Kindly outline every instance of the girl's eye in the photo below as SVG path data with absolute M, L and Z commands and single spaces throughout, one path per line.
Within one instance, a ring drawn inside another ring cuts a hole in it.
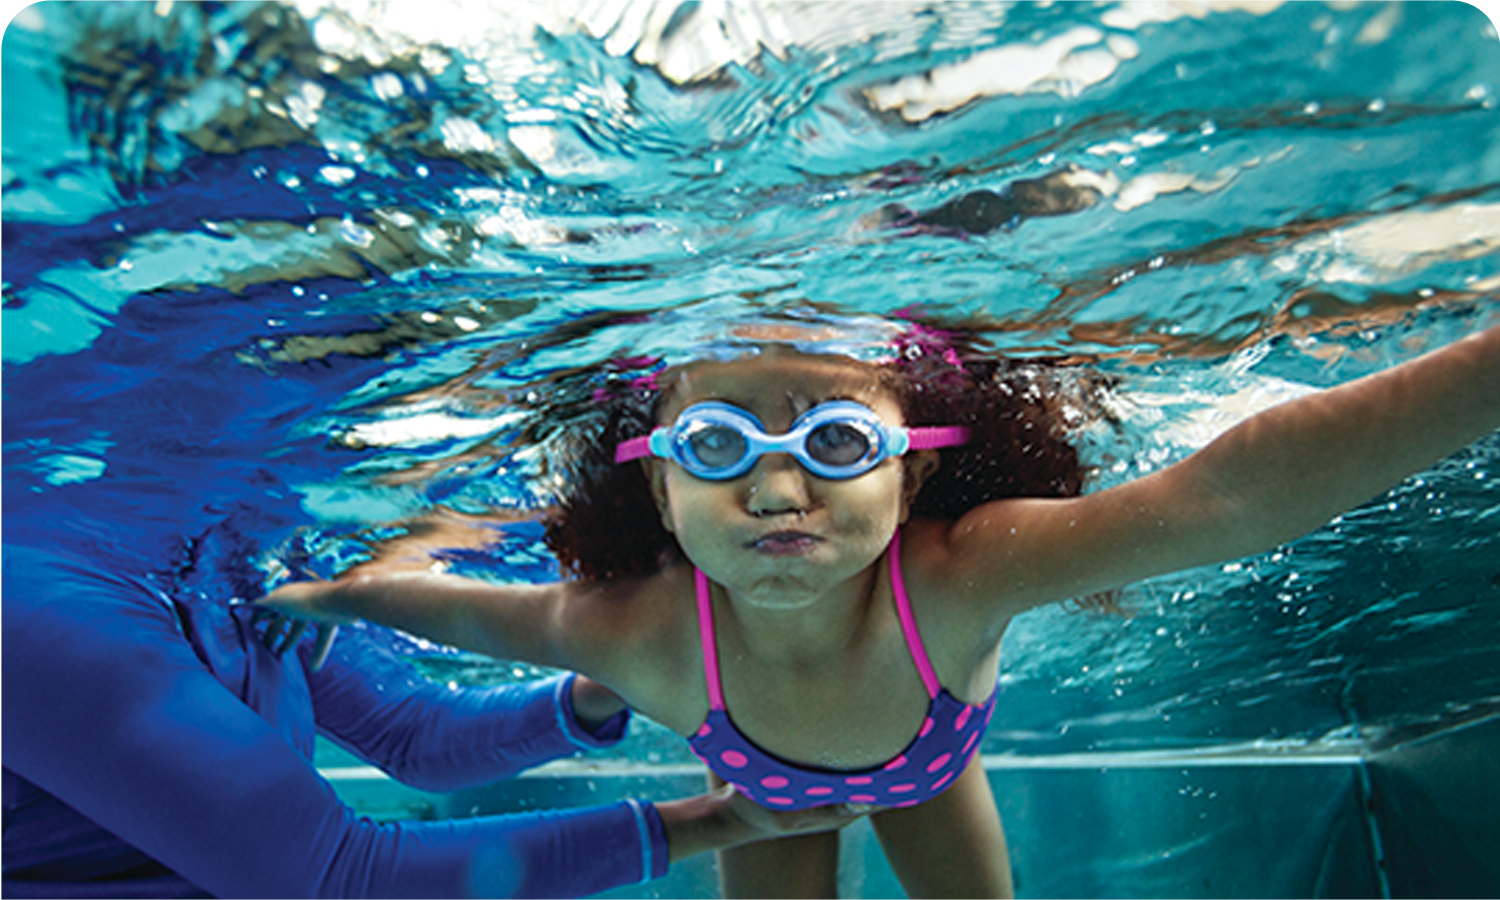
M 817 428 L 808 435 L 806 446 L 808 454 L 818 461 L 834 465 L 851 465 L 862 460 L 871 450 L 871 442 L 862 430 L 847 424 L 831 423 Z
M 707 426 L 693 432 L 688 439 L 693 455 L 704 464 L 715 467 L 727 466 L 737 462 L 745 453 L 747 448 L 745 439 L 737 430 L 723 426 Z

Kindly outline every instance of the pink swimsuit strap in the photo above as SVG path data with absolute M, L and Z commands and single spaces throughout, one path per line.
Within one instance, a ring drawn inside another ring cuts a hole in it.
M 915 621 L 905 583 L 900 559 L 901 533 L 899 527 L 891 541 L 887 554 L 889 560 L 890 580 L 900 623 L 910 653 L 930 699 L 936 699 L 942 688 L 926 650 Z
M 724 712 L 725 706 L 720 682 L 710 584 L 706 575 L 695 566 L 694 570 L 698 617 L 703 662 L 711 710 Z
M 930 699 L 936 699 L 942 689 L 917 627 L 906 588 L 900 560 L 900 529 L 893 536 L 887 551 L 889 561 L 890 579 L 899 621 L 908 650 Z M 720 677 L 710 583 L 706 575 L 695 567 L 695 588 L 702 655 L 711 710 L 724 711 L 725 707 Z

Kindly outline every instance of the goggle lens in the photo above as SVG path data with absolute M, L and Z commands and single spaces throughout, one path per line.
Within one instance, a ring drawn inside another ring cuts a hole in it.
M 704 468 L 710 470 L 728 469 L 738 464 L 750 450 L 745 435 L 727 425 L 701 422 L 688 427 L 683 436 L 683 446 L 694 461 Z
M 804 451 L 817 461 L 834 467 L 848 467 L 859 466 L 869 460 L 877 452 L 879 437 L 853 423 L 832 422 L 821 425 L 810 432 L 804 442 Z

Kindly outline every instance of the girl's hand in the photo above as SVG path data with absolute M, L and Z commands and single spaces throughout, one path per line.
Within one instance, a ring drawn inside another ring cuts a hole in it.
M 301 639 L 310 623 L 283 613 L 267 610 L 255 612 L 255 621 L 269 621 L 261 641 L 278 660 Z M 338 624 L 326 623 L 316 623 L 316 637 L 313 651 L 308 666 L 313 673 L 319 671 L 326 661 L 338 631 Z
M 338 589 L 336 583 L 318 579 L 284 584 L 256 602 L 256 617 L 269 619 L 262 642 L 278 659 L 300 640 L 309 624 L 315 623 L 317 631 L 314 648 L 309 661 L 309 669 L 314 672 L 322 669 L 337 635 L 339 623 L 355 621 L 352 617 L 323 610 L 317 600 Z

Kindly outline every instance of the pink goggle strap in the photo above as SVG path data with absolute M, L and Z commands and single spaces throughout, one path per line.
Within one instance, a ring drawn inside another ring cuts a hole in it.
M 922 427 L 908 429 L 909 450 L 937 449 L 965 444 L 969 438 L 969 429 L 961 426 L 945 426 L 943 427 Z
M 627 440 L 619 444 L 616 448 L 614 459 L 616 464 L 646 457 L 651 454 L 649 445 L 650 434 Z

